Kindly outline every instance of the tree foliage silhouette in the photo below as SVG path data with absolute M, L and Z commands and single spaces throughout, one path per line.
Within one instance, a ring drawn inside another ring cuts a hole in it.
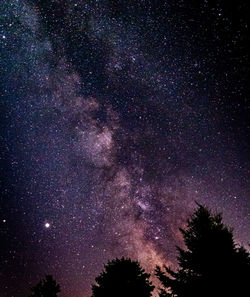
M 186 246 L 186 250 L 177 247 L 179 255 L 178 262 L 180 267 L 176 272 L 165 266 L 164 271 L 157 267 L 156 274 L 163 286 L 159 296 L 178 297 L 207 297 L 227 297 L 232 296 L 237 297 L 250 296 L 249 286 L 250 276 L 250 261 L 248 252 L 242 247 L 238 247 L 234 242 L 232 231 L 222 223 L 222 219 L 221 214 L 212 215 L 208 209 L 200 205 L 190 219 L 185 230 L 180 229 Z
M 97 284 L 92 286 L 92 297 L 129 297 L 149 297 L 154 289 L 154 287 L 149 280 L 150 274 L 145 273 L 143 269 L 141 268 L 139 263 L 128 258 L 123 258 L 110 261 L 104 267 L 104 271 L 95 279 Z
M 47 275 L 46 274 L 45 279 L 41 280 L 36 286 L 31 289 L 32 290 L 32 294 L 28 297 L 57 297 L 57 295 L 60 291 L 60 287 L 56 282 L 51 275 Z

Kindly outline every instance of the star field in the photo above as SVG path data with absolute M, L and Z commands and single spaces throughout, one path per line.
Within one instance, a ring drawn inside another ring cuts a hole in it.
M 153 273 L 155 266 L 165 264 L 176 265 L 176 245 L 182 245 L 182 238 L 178 228 L 183 226 L 195 207 L 195 201 L 206 205 L 214 211 L 223 213 L 224 222 L 234 228 L 235 241 L 246 246 L 249 239 L 249 89 L 249 29 L 247 0 L 231 4 L 226 1 L 175 1 L 33 0 L 2 0 L 0 29 L 1 59 L 1 185 L 0 218 L 0 295 L 4 297 L 21 297 L 29 294 L 30 287 L 35 285 L 45 273 L 52 274 L 61 286 L 61 297 L 86 297 L 91 295 L 91 285 L 108 259 L 124 256 L 138 260 L 148 273 Z

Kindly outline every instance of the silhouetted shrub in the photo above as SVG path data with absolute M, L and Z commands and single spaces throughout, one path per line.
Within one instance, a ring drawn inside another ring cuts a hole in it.
M 97 285 L 92 285 L 92 297 L 150 297 L 154 287 L 149 280 L 150 274 L 145 273 L 143 269 L 141 268 L 139 263 L 130 259 L 120 258 L 122 259 L 116 259 L 109 261 L 107 265 L 105 265 L 104 270 L 96 279 Z
M 32 290 L 32 294 L 28 297 L 57 297 L 57 293 L 61 292 L 60 291 L 60 287 L 56 282 L 51 275 L 47 275 L 46 274 L 45 279 L 41 280 L 36 286 L 31 289 Z

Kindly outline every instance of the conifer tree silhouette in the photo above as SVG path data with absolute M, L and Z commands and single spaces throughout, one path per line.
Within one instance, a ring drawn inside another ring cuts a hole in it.
M 175 272 L 169 267 L 164 266 L 164 271 L 157 267 L 156 274 L 163 286 L 160 292 L 160 297 L 166 296 L 169 297 L 228 297 L 232 296 L 237 297 L 250 296 L 249 284 L 250 280 L 250 261 L 248 252 L 242 247 L 237 247 L 234 241 L 232 231 L 222 223 L 222 218 L 221 214 L 212 215 L 208 209 L 198 204 L 198 208 L 191 217 L 185 230 L 180 229 L 183 236 L 186 249 L 177 248 L 179 254 L 178 261 L 180 268 Z
M 96 279 L 97 285 L 92 285 L 92 297 L 150 297 L 154 287 L 149 280 L 150 274 L 145 273 L 143 269 L 141 268 L 139 263 L 128 258 L 123 258 L 110 261 L 104 266 L 104 270 Z
M 60 291 L 60 287 L 53 278 L 52 275 L 47 275 L 46 274 L 45 279 L 41 280 L 36 286 L 31 289 L 32 293 L 29 297 L 57 297 L 57 295 Z

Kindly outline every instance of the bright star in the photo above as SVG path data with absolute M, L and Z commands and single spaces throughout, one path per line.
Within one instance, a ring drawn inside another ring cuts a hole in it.
M 50 223 L 46 222 L 48 223 L 45 223 L 45 228 L 49 228 L 50 227 Z

